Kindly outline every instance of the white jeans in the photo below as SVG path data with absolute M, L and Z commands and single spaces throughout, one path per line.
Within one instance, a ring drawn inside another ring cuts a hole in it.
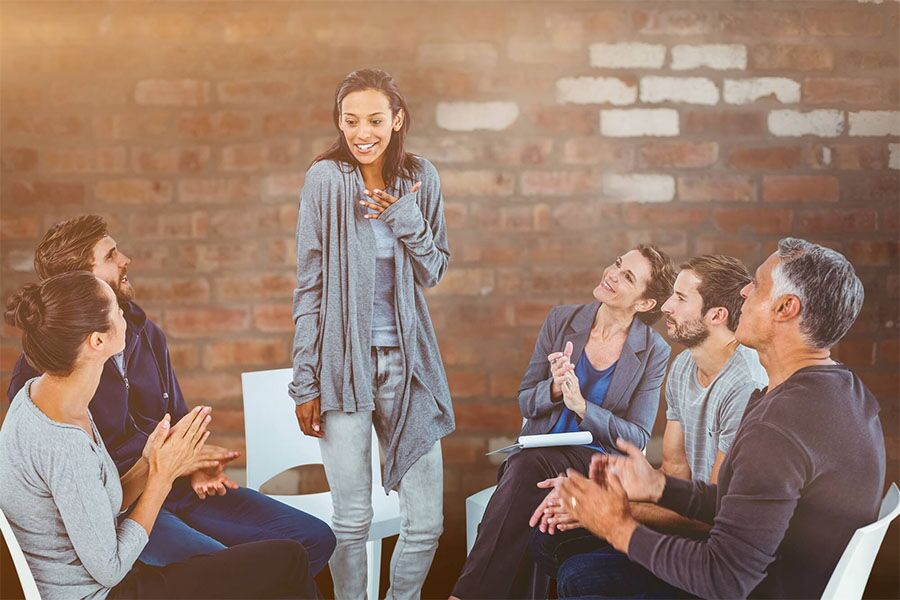
M 324 418 L 325 437 L 320 440 L 323 461 L 332 495 L 334 511 L 332 527 L 337 539 L 337 546 L 329 562 L 337 600 L 365 600 L 367 581 L 366 543 L 373 514 L 372 506 L 371 435 L 373 422 L 383 450 L 394 401 L 394 394 L 403 377 L 402 356 L 398 348 L 377 347 L 372 349 L 373 372 L 373 387 L 376 407 L 374 412 L 345 413 L 338 411 L 328 411 Z M 398 489 L 401 520 L 400 534 L 391 559 L 390 584 L 386 598 L 391 599 L 417 599 L 432 562 L 443 527 L 443 476 L 441 446 L 438 440 L 429 451 L 415 462 L 402 479 Z

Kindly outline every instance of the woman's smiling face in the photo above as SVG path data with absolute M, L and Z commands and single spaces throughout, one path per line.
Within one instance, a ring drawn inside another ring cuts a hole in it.
M 379 90 L 367 89 L 348 94 L 342 101 L 339 127 L 353 156 L 360 164 L 371 165 L 382 161 L 393 132 L 399 130 L 402 124 L 403 115 L 402 111 L 392 116 L 389 98 Z

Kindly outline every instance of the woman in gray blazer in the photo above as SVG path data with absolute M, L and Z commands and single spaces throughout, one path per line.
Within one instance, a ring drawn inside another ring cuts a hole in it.
M 671 347 L 649 326 L 660 317 L 662 303 L 671 295 L 676 274 L 673 263 L 667 255 L 651 245 L 641 245 L 617 258 L 604 272 L 593 292 L 595 303 L 554 307 L 545 321 L 520 386 L 518 400 L 525 423 L 521 434 L 541 434 L 589 430 L 594 438 L 590 445 L 527 449 L 511 455 L 501 467 L 498 486 L 487 507 L 475 543 L 453 592 L 455 598 L 525 598 L 530 561 L 526 553 L 529 518 L 548 492 L 536 485 L 573 467 L 586 474 L 594 452 L 615 452 L 618 437 L 643 448 L 647 443 L 658 408 L 660 391 Z

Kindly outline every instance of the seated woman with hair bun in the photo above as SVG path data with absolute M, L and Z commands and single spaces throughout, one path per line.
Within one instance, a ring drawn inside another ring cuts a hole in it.
M 174 479 L 205 464 L 200 452 L 208 437 L 209 407 L 197 407 L 173 426 L 167 414 L 149 437 L 141 459 L 120 479 L 87 408 L 96 390 L 105 361 L 124 348 L 126 324 L 111 287 L 87 271 L 73 271 L 22 287 L 8 300 L 5 322 L 22 330 L 22 346 L 28 362 L 44 375 L 29 380 L 13 400 L 0 430 L 0 507 L 8 518 L 43 598 L 316 598 L 317 590 L 308 570 L 308 558 L 302 544 L 286 540 L 247 543 L 164 567 L 151 567 L 137 561 Z M 134 508 L 124 519 L 118 517 L 134 503 Z

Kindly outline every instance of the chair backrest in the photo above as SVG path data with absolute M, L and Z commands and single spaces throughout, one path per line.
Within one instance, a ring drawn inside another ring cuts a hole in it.
M 274 476 L 284 471 L 298 466 L 323 463 L 317 438 L 304 435 L 300 429 L 295 416 L 295 404 L 286 391 L 292 379 L 292 368 L 242 373 L 242 384 L 245 428 L 247 487 L 256 490 Z M 373 431 L 372 440 L 372 473 L 373 489 L 381 488 L 382 480 L 378 441 Z
M 853 535 L 839 561 L 822 595 L 822 600 L 849 600 L 862 598 L 874 562 L 891 521 L 900 513 L 900 491 L 896 483 L 892 483 L 883 500 L 877 521 L 859 529 Z
M 25 600 L 40 600 L 39 592 L 25 557 L 9 523 L 4 513 L 0 509 L 0 531 L 8 549 L 17 573 L 24 596 Z

